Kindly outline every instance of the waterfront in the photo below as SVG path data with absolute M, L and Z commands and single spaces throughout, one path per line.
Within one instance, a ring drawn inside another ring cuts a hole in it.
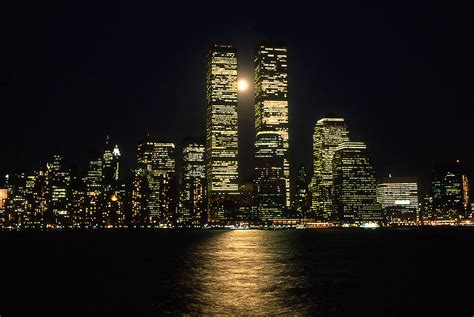
M 297 230 L 265 231 L 259 230 L 165 231 L 31 232 L 0 232 L 0 242 L 2 247 L 0 312 L 1 316 L 20 315 L 124 315 L 134 316 L 167 314 L 174 315 L 208 315 L 212 314 L 237 315 L 337 315 L 342 316 L 361 315 L 457 315 L 462 313 L 472 315 L 472 281 L 474 227 L 453 227 L 449 228 L 388 229 L 367 230 L 355 229 Z

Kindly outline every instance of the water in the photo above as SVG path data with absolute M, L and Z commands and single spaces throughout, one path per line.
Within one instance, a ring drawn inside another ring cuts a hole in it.
M 261 231 L 253 230 L 231 231 L 157 231 L 115 232 L 48 232 L 0 233 L 1 256 L 0 316 L 63 315 L 126 315 L 130 316 L 187 315 L 293 315 L 350 316 L 359 315 L 386 316 L 429 315 L 472 316 L 474 312 L 473 286 L 474 252 L 474 228 L 439 228 L 433 229 L 329 230 Z

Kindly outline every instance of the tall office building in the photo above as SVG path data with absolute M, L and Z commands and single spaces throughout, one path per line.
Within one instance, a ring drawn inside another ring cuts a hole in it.
M 123 186 L 119 182 L 120 162 L 121 154 L 118 146 L 116 145 L 113 147 L 110 142 L 108 135 L 107 138 L 105 148 L 102 159 L 103 189 L 105 209 L 104 210 L 104 222 L 107 227 L 119 227 L 122 225 L 124 218 L 124 193 Z
M 114 187 L 116 187 L 118 183 L 119 178 L 120 166 L 120 162 L 121 154 L 118 146 L 116 145 L 113 147 L 110 143 L 109 137 L 107 135 L 106 143 L 102 159 L 102 167 L 103 171 L 104 187 L 106 192 L 110 191 L 114 191 Z
M 380 206 L 377 202 L 377 186 L 374 171 L 370 161 L 367 149 L 364 143 L 360 142 L 344 142 L 335 148 L 333 163 L 333 176 L 334 200 L 333 204 L 335 213 L 339 216 L 339 221 L 343 224 L 360 224 L 368 222 L 381 222 L 382 218 Z
M 148 181 L 149 176 L 147 172 L 146 167 L 137 167 L 133 172 L 132 180 L 131 199 L 131 225 L 134 227 L 143 227 L 149 225 L 150 213 L 150 208 L 149 210 L 150 203 L 149 201 L 151 197 L 150 192 L 150 187 Z
M 71 175 L 70 190 L 70 207 L 71 219 L 72 227 L 77 228 L 84 228 L 86 221 L 85 216 L 86 200 L 87 196 L 85 181 L 76 175 Z
M 461 162 L 457 161 L 453 164 L 446 164 L 436 166 L 433 173 L 432 190 L 432 210 L 431 219 L 426 220 L 455 222 L 469 215 L 470 203 L 470 176 Z
M 86 177 L 84 179 L 86 190 L 84 226 L 87 228 L 92 227 L 104 227 L 104 206 L 103 183 L 103 169 L 102 167 L 103 163 L 101 158 L 90 160 Z
M 283 143 L 283 166 L 282 166 L 285 183 L 285 196 L 284 207 L 289 208 L 291 200 L 290 187 L 289 141 L 288 116 L 288 69 L 287 50 L 286 46 L 280 43 L 267 43 L 263 42 L 256 48 L 255 63 L 255 125 L 258 139 L 258 134 L 264 132 L 275 132 L 279 134 Z
M 48 216 L 47 177 L 46 179 L 47 174 L 44 170 L 39 170 L 30 175 L 26 176 L 25 185 L 26 193 L 25 197 L 27 204 L 27 209 L 23 217 L 23 222 L 22 226 L 26 228 L 39 228 L 46 225 L 54 223 L 54 215 Z M 49 219 L 49 222 L 45 221 Z
M 421 221 L 423 224 L 427 224 L 434 219 L 433 214 L 433 201 L 431 193 L 424 195 L 422 202 L 421 209 Z
M 323 118 L 316 122 L 313 137 L 313 166 L 314 172 L 312 182 L 312 209 L 318 219 L 326 221 L 332 221 L 337 220 L 338 215 L 333 215 L 333 163 L 334 153 L 336 149 L 341 143 L 349 141 L 348 131 L 346 123 L 343 118 Z
M 4 227 L 4 223 L 5 207 L 6 201 L 8 197 L 8 192 L 7 188 L 0 188 L 0 228 Z
M 8 190 L 5 188 L 0 188 L 0 218 L 1 220 L 4 211 L 5 203 L 7 199 L 8 195 Z
M 49 214 L 53 219 L 51 224 L 62 228 L 70 226 L 71 217 L 70 216 L 70 197 L 69 193 L 70 179 L 70 172 L 63 167 L 63 157 L 60 155 L 54 155 L 52 160 L 46 165 L 47 201 Z
M 205 143 L 204 138 L 186 138 L 183 143 L 182 158 L 182 176 L 180 196 L 180 202 L 178 219 L 179 223 L 186 225 L 203 225 L 207 220 L 206 210 L 207 204 L 207 191 L 206 176 L 205 153 Z
M 377 185 L 377 200 L 381 205 L 383 211 L 388 224 L 403 225 L 412 225 L 417 223 L 419 219 L 419 209 L 418 188 L 417 179 L 413 177 L 389 177 L 381 179 L 383 180 Z
M 27 178 L 25 174 L 21 173 L 18 174 L 13 174 L 7 175 L 6 180 L 6 187 L 8 191 L 8 198 L 5 202 L 4 210 L 4 226 L 14 228 L 23 228 L 26 215 L 26 213 L 29 209 L 28 208 L 28 191 L 26 187 L 26 180 Z
M 144 193 L 139 196 L 146 199 L 146 207 L 149 218 L 145 221 L 152 226 L 169 226 L 173 224 L 176 210 L 176 181 L 175 158 L 175 147 L 173 143 L 159 143 L 149 139 L 138 145 L 137 156 L 138 169 L 137 182 L 149 187 L 142 190 L 138 190 L 137 193 Z M 139 180 L 140 174 L 146 178 L 147 181 Z M 144 205 L 137 202 L 137 206 Z
M 282 217 L 282 213 L 286 200 L 286 181 L 283 168 L 284 156 L 284 151 L 283 140 L 279 132 L 273 131 L 261 131 L 257 133 L 256 141 L 255 164 L 254 188 L 255 194 L 255 203 L 257 210 L 257 216 L 260 220 L 265 221 L 277 220 Z
M 227 222 L 233 220 L 237 209 L 238 187 L 238 119 L 237 108 L 238 104 L 237 97 L 237 58 L 236 49 L 229 45 L 216 45 L 208 52 L 207 77 L 207 110 L 206 133 L 206 170 L 208 186 L 208 222 Z

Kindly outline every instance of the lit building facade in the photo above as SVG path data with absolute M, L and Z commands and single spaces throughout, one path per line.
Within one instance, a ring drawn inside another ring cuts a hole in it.
M 5 208 L 8 197 L 8 189 L 6 186 L 6 184 L 3 184 L 3 179 L 2 181 L 2 188 L 0 188 L 0 228 L 6 226 L 4 225 L 5 213 Z M 5 181 L 8 179 L 9 175 L 7 175 L 9 174 L 5 175 Z
M 382 216 L 380 206 L 377 202 L 377 185 L 374 170 L 371 164 L 367 149 L 364 143 L 360 142 L 344 142 L 335 148 L 333 163 L 333 184 L 334 192 L 333 203 L 334 211 L 338 216 L 339 220 L 342 225 L 346 225 L 361 224 L 369 222 L 382 222 Z
M 5 188 L 0 188 L 0 221 L 4 220 L 3 219 L 4 210 L 6 201 L 8 196 L 8 190 Z
M 29 193 L 26 187 L 26 180 L 27 178 L 25 174 L 21 173 L 17 174 L 13 174 L 7 175 L 6 180 L 6 187 L 8 191 L 8 197 L 6 201 L 4 206 L 3 223 L 5 227 L 16 228 L 22 228 L 24 224 L 28 207 L 28 202 L 27 198 Z
M 71 200 L 70 205 L 70 210 L 72 227 L 77 228 L 84 228 L 86 221 L 85 215 L 86 201 L 86 187 L 84 181 L 79 177 L 75 175 L 71 175 L 70 192 L 70 196 Z
M 327 221 L 333 221 L 338 219 L 338 215 L 333 213 L 333 163 L 334 153 L 336 149 L 341 143 L 350 141 L 346 121 L 342 118 L 324 118 L 316 122 L 313 137 L 313 168 L 314 172 L 312 182 L 312 210 L 315 214 L 314 216 L 320 220 Z
M 60 155 L 54 155 L 52 160 L 47 164 L 46 169 L 47 195 L 47 202 L 50 216 L 52 219 L 52 225 L 62 228 L 70 226 L 70 198 L 69 194 L 70 178 L 70 172 L 64 168 L 63 157 Z
M 216 45 L 208 52 L 207 77 L 207 91 L 206 150 L 206 169 L 208 192 L 208 221 L 212 223 L 233 221 L 237 208 L 237 200 L 239 192 L 238 181 L 238 119 L 237 108 L 238 104 L 237 95 L 237 56 L 236 49 L 229 45 Z
M 150 205 L 149 201 L 151 197 L 149 194 L 150 190 L 150 187 L 148 183 L 148 175 L 146 169 L 138 167 L 140 168 L 133 170 L 132 182 L 131 197 L 131 225 L 134 227 L 140 227 L 149 225 L 150 213 L 149 207 Z
M 123 225 L 124 217 L 124 192 L 123 185 L 119 183 L 120 163 L 121 153 L 119 148 L 116 144 L 113 148 L 110 142 L 109 137 L 107 137 L 106 144 L 102 159 L 103 188 L 104 202 L 104 224 L 108 227 L 119 227 Z
M 380 204 L 388 224 L 399 225 L 413 225 L 417 223 L 419 219 L 419 209 L 418 188 L 417 179 L 412 177 L 388 177 L 382 179 L 377 188 L 377 200 Z
M 30 175 L 26 176 L 25 184 L 26 192 L 25 198 L 27 203 L 27 208 L 23 217 L 22 226 L 26 228 L 38 228 L 50 224 L 54 224 L 53 216 L 48 217 L 47 177 L 47 173 L 43 170 L 39 170 Z M 51 220 L 48 222 L 45 220 Z
M 207 220 L 206 210 L 207 204 L 206 164 L 205 155 L 205 142 L 204 138 L 186 138 L 183 143 L 182 157 L 183 161 L 182 166 L 182 175 L 179 212 L 178 218 L 178 222 L 184 225 L 203 225 Z
M 283 143 L 283 164 L 282 166 L 285 184 L 285 194 L 284 207 L 289 208 L 291 203 L 290 184 L 289 142 L 288 107 L 288 66 L 287 47 L 280 43 L 267 43 L 263 42 L 256 48 L 255 63 L 255 125 L 257 134 L 265 132 L 275 132 L 279 134 Z
M 433 214 L 433 200 L 431 194 L 428 194 L 423 197 L 421 209 L 421 221 L 423 224 L 427 224 L 434 219 Z
M 286 183 L 283 166 L 284 156 L 284 151 L 283 140 L 279 132 L 273 131 L 262 131 L 257 133 L 256 141 L 254 186 L 255 196 L 255 201 L 257 212 L 257 217 L 263 221 L 269 221 L 281 218 L 286 199 Z
M 137 177 L 137 182 L 147 186 L 147 188 L 137 190 L 137 193 L 143 193 L 139 195 L 146 199 L 146 213 L 148 217 L 144 223 L 151 226 L 169 226 L 173 224 L 176 210 L 176 180 L 175 157 L 175 145 L 172 143 L 161 143 L 148 140 L 138 145 L 137 156 L 137 162 L 138 166 Z M 137 206 L 143 206 L 144 202 L 136 202 Z M 146 178 L 146 181 L 140 179 L 140 174 Z
M 470 176 L 461 162 L 457 161 L 456 163 L 436 166 L 433 172 L 432 191 L 432 211 L 429 219 L 425 219 L 425 221 L 452 222 L 456 222 L 464 218 L 469 216 L 470 203 L 471 199 L 469 194 L 470 192 Z
M 104 227 L 104 212 L 103 177 L 102 158 L 93 159 L 89 162 L 89 166 L 86 177 L 83 179 L 86 187 L 85 208 L 84 227 L 91 228 Z

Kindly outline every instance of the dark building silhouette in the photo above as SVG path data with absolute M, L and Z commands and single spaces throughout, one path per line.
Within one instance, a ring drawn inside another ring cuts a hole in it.
M 285 178 L 283 166 L 284 158 L 284 149 L 283 140 L 279 132 L 273 131 L 262 131 L 257 133 L 255 159 L 255 174 L 254 179 L 255 203 L 257 210 L 257 217 L 263 221 L 269 221 L 278 219 L 282 217 L 282 213 L 285 206 L 286 195 Z
M 311 196 L 309 188 L 309 179 L 306 170 L 304 166 L 300 166 L 297 173 L 297 177 L 295 185 L 295 193 L 293 201 L 295 211 L 297 216 L 301 219 L 307 218 L 310 207 L 311 201 Z
M 432 202 L 431 211 L 426 215 L 425 220 L 455 222 L 467 217 L 469 217 L 471 205 L 470 190 L 470 174 L 466 171 L 465 167 L 459 160 L 454 163 L 438 165 L 434 168 L 432 184 Z
M 205 138 L 187 138 L 183 141 L 182 158 L 182 175 L 180 197 L 179 213 L 177 218 L 179 224 L 186 225 L 203 225 L 207 220 L 206 208 L 207 206 L 207 192 L 205 156 Z

